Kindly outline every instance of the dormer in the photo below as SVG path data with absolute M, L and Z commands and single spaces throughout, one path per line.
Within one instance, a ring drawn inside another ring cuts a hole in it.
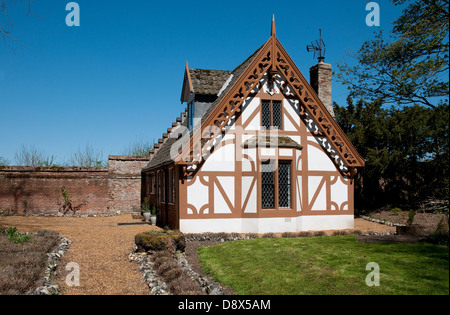
M 231 71 L 200 69 L 190 69 L 187 62 L 186 66 L 181 96 L 181 102 L 187 104 L 187 111 L 188 127 L 190 131 L 196 123 L 196 121 L 199 121 L 205 112 L 217 98 L 224 85 L 231 75 Z

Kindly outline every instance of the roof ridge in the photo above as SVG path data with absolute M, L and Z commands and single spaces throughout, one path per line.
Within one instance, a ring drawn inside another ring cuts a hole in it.
M 211 69 L 195 68 L 189 68 L 189 70 L 198 70 L 213 71 L 228 72 L 233 72 L 230 70 L 225 70 Z

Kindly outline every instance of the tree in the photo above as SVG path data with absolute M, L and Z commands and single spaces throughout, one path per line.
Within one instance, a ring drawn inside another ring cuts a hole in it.
M 107 166 L 107 162 L 102 161 L 102 150 L 95 150 L 91 145 L 87 145 L 83 148 L 79 147 L 77 151 L 71 157 L 69 162 L 71 166 L 86 167 L 100 167 Z
M 383 31 L 378 32 L 374 40 L 366 41 L 355 56 L 357 64 L 351 67 L 345 62 L 338 64 L 338 79 L 344 84 L 348 86 L 352 97 L 373 101 L 380 97 L 385 104 L 402 105 L 409 105 L 415 103 L 435 108 L 442 98 L 446 98 L 448 104 L 449 86 L 448 78 L 449 66 L 449 18 L 449 0 L 416 0 L 408 6 L 394 23 L 390 42 L 384 39 Z M 395 5 L 403 5 L 407 0 L 392 0 Z
M 2 39 L 6 42 L 13 41 L 19 44 L 21 43 L 13 36 L 14 23 L 10 16 L 9 12 L 10 6 L 16 3 L 16 1 L 6 0 L 0 0 L 0 39 Z M 23 0 L 19 2 L 24 2 L 27 6 L 27 15 L 34 14 L 32 10 L 32 6 L 33 0 Z
M 350 96 L 345 107 L 334 104 L 335 108 L 336 119 L 358 151 L 366 160 L 366 165 L 357 175 L 355 179 L 355 200 L 356 208 L 363 209 L 378 208 L 386 205 L 419 208 L 421 203 L 428 198 L 448 199 L 449 187 L 449 147 L 448 143 L 449 131 L 449 111 L 448 106 L 442 105 L 432 108 L 416 105 L 400 109 L 396 108 L 386 109 L 380 99 L 374 102 L 367 102 L 360 100 L 355 104 Z
M 28 147 L 24 145 L 20 145 L 22 146 L 16 151 L 15 156 L 15 160 L 18 166 L 22 166 L 45 167 L 52 166 L 56 166 L 55 162 L 56 158 L 55 156 L 49 156 L 45 155 L 43 151 L 41 151 L 32 145 Z
M 10 161 L 2 157 L 0 157 L 0 166 L 8 166 L 10 162 L 8 162 Z
M 149 140 L 145 140 L 141 136 L 141 138 L 136 140 L 132 143 L 127 146 L 122 152 L 123 155 L 134 156 L 144 157 L 149 156 L 150 152 L 149 154 L 150 149 L 153 149 L 154 145 L 152 144 L 155 142 L 150 142 Z

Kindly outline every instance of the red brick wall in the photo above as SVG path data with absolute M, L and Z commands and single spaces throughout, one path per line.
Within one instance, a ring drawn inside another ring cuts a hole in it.
M 127 212 L 140 208 L 141 174 L 141 168 L 148 164 L 148 159 L 144 158 L 117 156 L 109 156 L 109 166 L 104 168 L 52 167 L 18 167 L 14 166 L 0 167 L 0 211 L 8 211 L 31 214 L 56 214 L 62 201 L 61 185 L 65 187 L 75 206 L 80 208 L 78 213 L 115 213 L 116 211 Z
M 110 206 L 113 210 L 128 211 L 132 211 L 139 210 L 141 206 L 141 201 L 142 177 L 141 172 L 142 168 L 148 164 L 150 158 L 123 156 L 110 156 L 108 168 L 110 200 Z

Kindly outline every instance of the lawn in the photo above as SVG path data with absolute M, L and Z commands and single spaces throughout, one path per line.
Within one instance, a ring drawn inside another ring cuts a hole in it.
M 237 295 L 314 295 L 318 294 L 343 295 L 361 295 L 382 294 L 393 295 L 416 294 L 449 294 L 449 253 L 447 247 L 423 243 L 412 244 L 398 243 L 367 243 L 357 242 L 355 234 L 344 236 L 331 236 L 291 238 L 265 238 L 228 242 L 215 246 L 198 248 L 199 259 L 205 271 L 222 284 L 232 287 Z M 372 270 L 366 271 L 366 265 L 371 262 L 378 263 L 380 271 L 380 286 L 368 286 L 365 279 Z

